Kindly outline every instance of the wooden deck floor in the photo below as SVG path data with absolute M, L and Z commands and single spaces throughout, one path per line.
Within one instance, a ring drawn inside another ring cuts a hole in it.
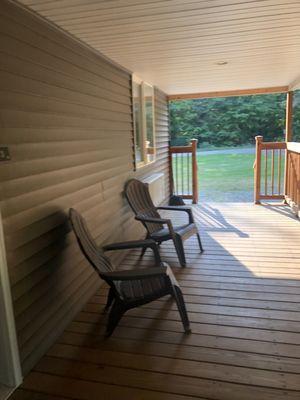
M 101 311 L 107 291 L 104 287 L 90 301 L 71 324 L 62 336 L 24 381 L 24 386 L 14 394 L 14 399 L 62 399 L 67 398 L 93 400 L 182 400 L 186 399 L 259 400 L 300 399 L 300 223 L 289 212 L 287 207 L 280 206 L 271 208 L 246 204 L 210 204 L 195 207 L 194 212 L 201 228 L 205 252 L 200 256 L 195 239 L 191 238 L 185 245 L 189 265 L 184 269 L 180 268 L 171 243 L 162 246 L 162 256 L 172 267 L 183 289 L 192 325 L 192 334 L 184 335 L 174 303 L 167 298 L 129 312 L 123 319 L 112 337 L 105 341 L 101 335 L 105 322 Z M 137 254 L 131 253 L 125 262 L 130 266 L 137 261 Z M 143 261 L 144 265 L 152 260 L 151 254 L 147 252 Z

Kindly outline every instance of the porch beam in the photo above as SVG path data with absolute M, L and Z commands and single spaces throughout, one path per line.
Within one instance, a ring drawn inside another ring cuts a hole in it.
M 181 100 L 188 99 L 211 98 L 224 97 L 241 96 L 254 95 L 262 94 L 281 93 L 287 93 L 290 87 L 286 86 L 278 86 L 276 87 L 257 88 L 251 89 L 244 89 L 238 90 L 222 91 L 208 92 L 196 93 L 174 94 L 168 96 L 168 100 L 171 101 Z

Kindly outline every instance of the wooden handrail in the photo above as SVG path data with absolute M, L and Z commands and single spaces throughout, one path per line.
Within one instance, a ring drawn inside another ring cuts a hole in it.
M 193 149 L 191 145 L 187 146 L 173 146 L 170 148 L 170 152 L 173 154 L 186 153 L 192 153 L 192 151 Z
M 286 149 L 286 143 L 284 142 L 261 142 L 261 150 L 266 149 L 274 150 L 277 149 Z
M 180 196 L 185 199 L 191 199 L 194 204 L 198 203 L 198 177 L 197 154 L 197 139 L 192 139 L 189 145 L 185 146 L 174 146 L 170 147 L 170 158 L 169 156 L 170 164 L 171 184 L 172 192 Z

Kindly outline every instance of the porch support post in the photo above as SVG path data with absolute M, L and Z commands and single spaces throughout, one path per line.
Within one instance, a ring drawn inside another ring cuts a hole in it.
M 197 156 L 197 144 L 198 140 L 196 139 L 191 139 L 192 153 L 192 189 L 193 193 L 192 194 L 193 198 L 192 200 L 193 204 L 197 204 L 198 202 L 198 175 Z
M 172 197 L 170 196 L 174 195 L 174 186 L 173 169 L 173 161 L 171 149 L 171 142 L 169 139 L 169 147 L 168 151 L 169 151 L 168 157 L 169 165 L 169 183 L 170 193 L 169 197 Z
M 294 92 L 290 91 L 287 93 L 286 104 L 286 115 L 285 136 L 285 142 L 291 142 L 292 140 L 292 132 L 293 112 L 293 93 Z M 286 150 L 285 153 L 285 172 L 284 177 L 285 175 L 284 182 L 284 194 L 286 197 L 287 193 L 287 189 L 288 171 L 288 150 Z
M 254 164 L 254 179 L 255 183 L 254 188 L 254 200 L 255 204 L 260 204 L 260 198 L 261 178 L 261 144 L 263 141 L 263 136 L 257 136 L 255 137 L 256 143 L 256 156 Z
M 292 127 L 293 107 L 293 93 L 294 92 L 290 91 L 287 93 L 286 106 L 286 117 L 285 136 L 285 141 L 288 142 L 292 141 Z

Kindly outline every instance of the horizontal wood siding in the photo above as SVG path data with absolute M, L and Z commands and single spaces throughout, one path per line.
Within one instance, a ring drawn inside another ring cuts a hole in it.
M 131 212 L 125 202 L 122 194 L 124 183 L 130 176 L 134 176 L 132 158 L 132 120 L 130 88 L 130 75 L 42 20 L 13 4 L 2 1 L 0 7 L 0 88 L 0 113 L 1 145 L 9 146 L 12 161 L 0 163 L 1 206 L 20 351 L 24 374 L 30 369 L 63 330 L 74 315 L 99 286 L 99 280 L 82 257 L 70 229 L 67 218 L 68 208 L 75 207 L 84 214 L 93 234 L 99 243 L 141 237 L 142 231 L 138 224 L 133 221 Z M 138 171 L 136 176 L 143 177 L 155 172 L 164 172 L 166 181 L 166 198 L 168 193 L 168 114 L 166 96 L 156 89 L 156 128 L 158 155 L 155 163 Z M 121 258 L 116 256 L 115 263 Z

